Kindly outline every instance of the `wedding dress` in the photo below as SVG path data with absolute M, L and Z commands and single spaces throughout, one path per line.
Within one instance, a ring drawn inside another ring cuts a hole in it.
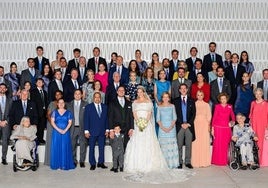
M 140 103 L 134 102 L 132 105 L 133 110 L 137 115 L 138 118 L 147 118 L 148 113 L 151 113 L 151 118 L 146 127 L 142 132 L 139 128 L 135 122 L 133 134 L 130 139 L 127 146 L 125 154 L 124 167 L 125 170 L 128 174 L 123 177 L 123 179 L 133 182 L 138 182 L 158 184 L 163 183 L 172 183 L 186 181 L 190 176 L 194 175 L 194 172 L 188 170 L 178 169 L 169 169 L 166 162 L 161 150 L 159 143 L 156 136 L 155 129 L 155 125 L 153 115 L 153 105 L 151 102 L 145 103 Z

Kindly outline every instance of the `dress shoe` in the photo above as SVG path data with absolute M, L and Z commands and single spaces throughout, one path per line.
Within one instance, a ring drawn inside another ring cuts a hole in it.
M 91 165 L 90 170 L 95 170 L 96 169 L 96 165 Z
M 81 168 L 85 168 L 85 163 L 84 162 L 80 162 L 80 166 Z
M 118 173 L 118 169 L 114 169 L 114 172 L 117 173 Z
M 241 168 L 243 170 L 247 170 L 248 166 L 247 168 L 247 165 L 242 165 Z
M 110 171 L 114 171 L 115 169 L 113 166 L 110 170 Z
M 75 161 L 74 164 L 75 167 L 77 167 L 77 161 Z
M 190 164 L 186 164 L 184 165 L 190 169 L 193 169 L 193 166 L 189 163 Z
M 258 169 L 258 165 L 254 164 L 252 164 L 251 166 L 250 164 L 250 169 L 253 170 L 254 170 Z
M 45 145 L 46 143 L 46 141 L 44 140 L 39 140 L 39 144 L 41 145 Z
M 121 167 L 120 170 L 120 172 L 123 172 L 123 167 Z
M 181 169 L 182 169 L 182 164 L 179 164 L 180 165 L 176 168 Z
M 8 165 L 7 161 L 5 160 L 7 159 L 2 159 L 2 164 L 4 165 Z
M 98 163 L 97 166 L 99 168 L 104 168 L 102 169 L 109 168 L 103 164 L 105 163 Z

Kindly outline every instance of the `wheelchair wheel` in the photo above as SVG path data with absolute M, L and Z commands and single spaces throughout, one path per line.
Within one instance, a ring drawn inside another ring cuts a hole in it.
M 16 161 L 16 155 L 14 153 L 13 158 L 13 171 L 16 172 L 17 172 Z
M 239 169 L 239 165 L 236 161 L 232 161 L 234 162 L 231 162 L 229 166 L 233 171 L 237 171 Z
M 232 141 L 229 143 L 228 156 L 228 163 L 231 164 L 234 160 L 235 162 L 235 157 L 234 154 L 235 156 L 235 151 L 234 147 L 235 147 L 233 142 Z
M 40 167 L 39 166 L 39 156 L 37 152 L 36 157 L 36 168 Z

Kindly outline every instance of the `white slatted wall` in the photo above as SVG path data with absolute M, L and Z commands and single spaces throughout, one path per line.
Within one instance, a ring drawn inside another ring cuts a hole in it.
M 243 50 L 248 51 L 251 60 L 257 70 L 253 78 L 253 82 L 261 79 L 261 70 L 268 67 L 267 63 L 268 55 L 268 0 L 229 0 L 225 1 L 215 0 L 146 0 L 78 0 L 74 1 L 66 0 L 0 0 L 0 64 L 5 66 L 7 73 L 10 62 L 14 61 L 18 63 L 20 70 L 26 67 L 26 58 L 35 56 L 35 46 L 42 45 L 45 49 L 45 56 L 51 60 L 55 60 L 55 54 L 58 49 L 64 50 L 67 59 L 72 58 L 72 49 L 77 47 L 82 49 L 82 54 L 88 58 L 92 56 L 92 48 L 98 45 L 101 49 L 101 55 L 110 60 L 110 54 L 115 51 L 122 55 L 126 61 L 134 58 L 135 49 L 141 49 L 143 53 L 143 58 L 149 61 L 153 52 L 159 52 L 160 58 L 169 57 L 171 50 L 175 48 L 180 51 L 180 59 L 188 58 L 190 47 L 195 46 L 199 49 L 199 58 L 208 52 L 208 43 L 214 40 L 217 44 L 217 52 L 223 55 L 226 49 L 239 53 Z

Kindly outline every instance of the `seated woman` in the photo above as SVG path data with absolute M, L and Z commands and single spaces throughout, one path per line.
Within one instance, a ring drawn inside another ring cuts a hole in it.
M 26 165 L 33 162 L 33 159 L 31 155 L 31 150 L 35 147 L 35 143 L 34 141 L 36 137 L 37 128 L 34 126 L 30 125 L 30 121 L 29 117 L 25 116 L 24 116 L 21 121 L 19 126 L 16 127 L 16 128 L 9 139 L 13 140 L 17 139 L 15 146 L 16 150 L 16 155 L 17 161 L 19 165 Z

